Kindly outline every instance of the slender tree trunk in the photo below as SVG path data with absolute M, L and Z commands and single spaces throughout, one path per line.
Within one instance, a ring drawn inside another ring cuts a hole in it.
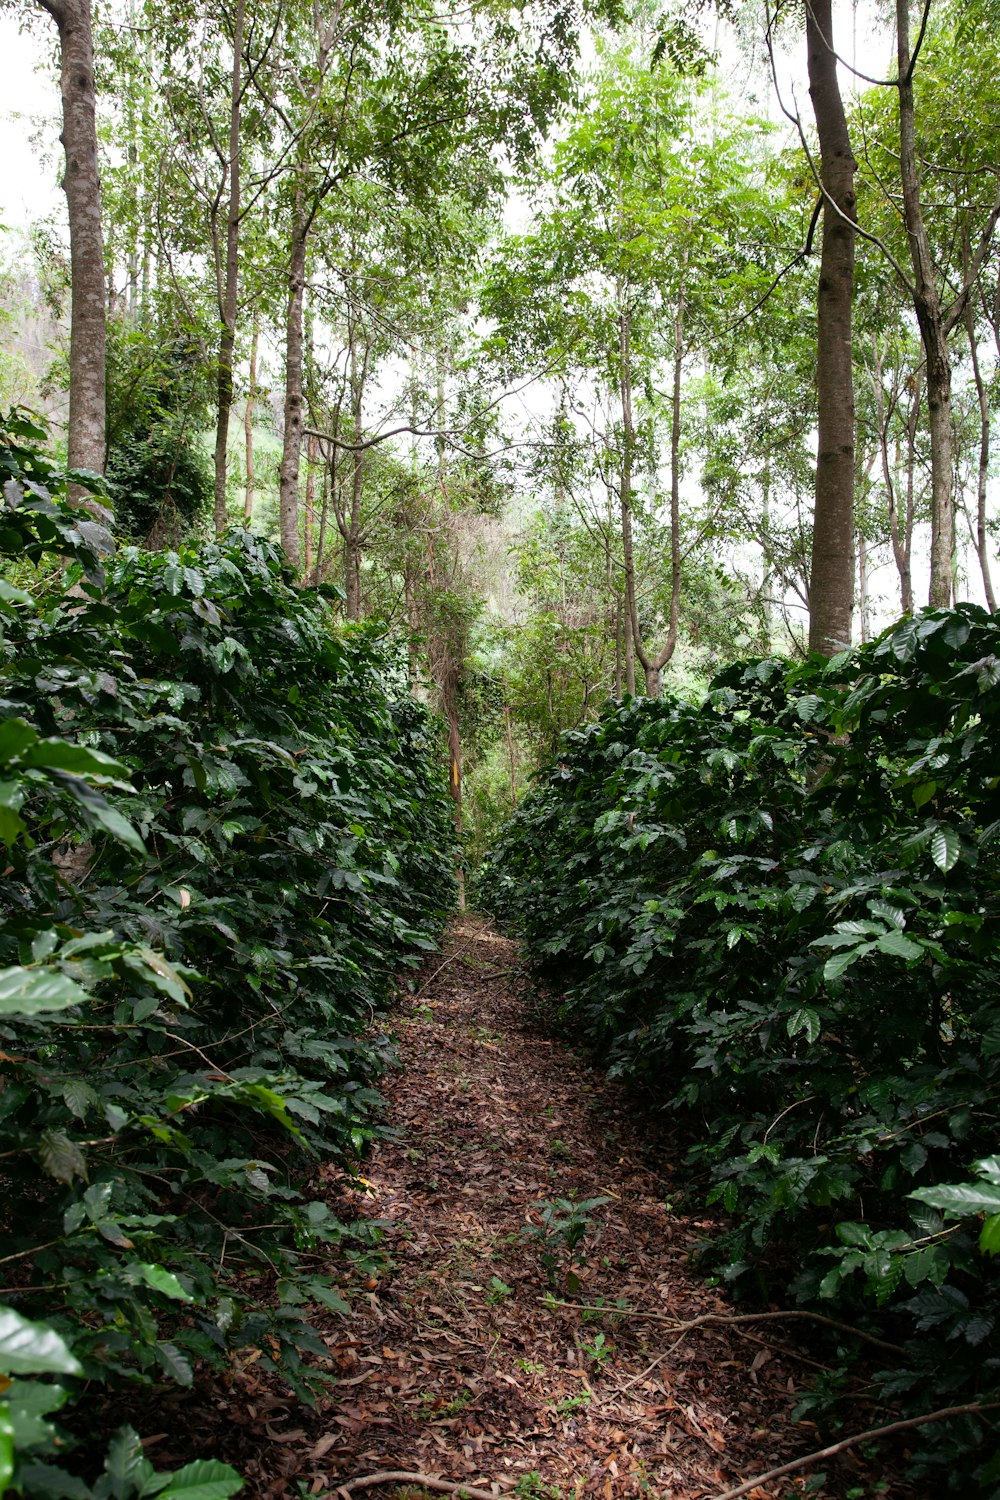
M 449 790 L 453 802 L 455 830 L 460 839 L 463 831 L 463 776 L 461 743 L 457 699 L 457 670 L 453 667 L 446 676 L 443 695 L 445 712 L 448 725 L 449 757 L 450 770 L 449 779 Z M 466 904 L 464 870 L 459 853 L 456 865 L 459 910 L 465 910 Z
M 909 555 L 900 526 L 898 499 L 898 488 L 890 459 L 889 444 L 890 414 L 886 411 L 883 366 L 877 341 L 873 340 L 874 367 L 872 373 L 872 388 L 875 401 L 883 482 L 886 490 L 888 520 L 892 552 L 900 582 L 901 607 L 904 614 L 912 614 L 913 602 Z M 899 453 L 897 444 L 897 471 Z
M 995 613 L 997 606 L 992 580 L 989 556 L 989 538 L 987 528 L 987 483 L 989 470 L 991 441 L 989 399 L 979 362 L 973 306 L 970 298 L 966 305 L 965 322 L 980 414 L 980 440 L 977 482 L 977 504 L 974 540 L 983 581 L 985 595 L 989 610 Z
M 357 621 L 361 616 L 361 591 L 360 580 L 363 482 L 366 454 L 365 450 L 359 448 L 352 455 L 352 482 L 350 511 L 344 532 L 345 552 L 345 582 L 346 600 L 345 611 L 348 619 Z M 364 389 L 368 371 L 370 351 L 366 344 L 364 357 L 359 367 L 354 331 L 351 332 L 350 367 L 354 443 L 362 442 Z
M 937 608 L 951 606 L 955 574 L 955 545 L 951 395 L 951 363 L 930 244 L 922 212 L 915 132 L 915 118 L 909 40 L 909 0 L 896 0 L 898 85 L 900 134 L 900 168 L 904 218 L 914 276 L 913 301 L 925 353 L 931 460 L 931 565 L 929 603 Z
M 332 459 L 328 461 L 324 458 L 322 473 L 321 500 L 320 516 L 314 569 L 311 581 L 315 586 L 323 580 L 323 562 L 325 550 L 328 520 Z
M 252 521 L 255 481 L 253 427 L 253 415 L 257 392 L 257 368 L 259 337 L 259 324 L 255 316 L 251 346 L 249 383 L 246 401 L 244 425 L 245 433 L 245 453 L 246 483 L 244 505 L 244 520 L 249 525 Z
M 221 329 L 217 379 L 217 421 L 214 460 L 214 520 L 216 536 L 220 536 L 228 525 L 227 504 L 227 463 L 229 428 L 234 389 L 233 370 L 238 302 L 239 239 L 241 204 L 240 141 L 242 94 L 241 73 L 246 0 L 237 0 L 234 22 L 228 170 L 229 194 L 226 221 L 226 247 L 222 284 L 218 286 Z
M 510 788 L 513 807 L 518 806 L 517 779 L 517 761 L 516 748 L 512 730 L 512 725 L 509 705 L 505 698 L 504 705 L 504 716 L 506 739 L 508 753 Z
M 620 517 L 623 549 L 626 603 L 629 628 L 626 634 L 626 667 L 628 691 L 635 694 L 635 661 L 637 657 L 645 673 L 649 669 L 649 660 L 642 646 L 637 610 L 632 519 L 632 484 L 635 435 L 632 402 L 632 379 L 629 312 L 626 304 L 622 301 L 619 322 L 619 381 L 623 439 L 619 477 L 620 499 Z
M 129 322 L 134 325 L 138 321 L 139 282 L 138 237 L 130 239 L 126 255 L 126 285 L 125 306 Z M 134 184 L 138 176 L 138 153 L 135 142 L 138 135 L 138 124 L 130 98 L 125 115 L 128 140 L 126 155 L 129 179 Z M 139 204 L 137 191 L 133 185 L 131 191 L 132 201 L 130 208 L 136 229 L 139 222 Z
M 658 697 L 661 691 L 663 667 L 670 661 L 675 651 L 678 636 L 681 584 L 680 499 L 679 489 L 680 473 L 681 393 L 684 340 L 685 308 L 685 295 L 682 285 L 675 314 L 675 336 L 673 370 L 670 455 L 671 469 L 671 589 L 669 619 L 667 639 L 655 658 L 646 668 L 647 694 L 652 697 Z
M 915 378 L 913 395 L 907 423 L 906 490 L 906 506 L 903 535 L 903 549 L 906 561 L 906 583 L 909 602 L 908 612 L 912 612 L 914 605 L 911 568 L 913 534 L 916 517 L 916 494 L 917 438 L 920 419 L 922 382 L 918 371 Z
M 635 696 L 636 687 L 635 653 L 632 630 L 632 619 L 628 604 L 627 598 L 623 598 L 622 606 L 624 619 L 624 646 L 625 686 L 627 694 Z
M 283 445 L 279 484 L 279 519 L 281 544 L 290 565 L 297 569 L 300 555 L 298 501 L 299 470 L 303 421 L 303 311 L 308 233 L 308 221 L 304 209 L 302 191 L 296 190 L 288 276 L 288 306 L 286 322 L 286 372 Z
M 307 441 L 307 462 L 305 504 L 304 553 L 303 573 L 305 582 L 309 582 L 313 565 L 313 545 L 315 521 L 315 465 L 317 442 L 314 435 L 310 434 Z
M 832 0 L 812 0 L 805 10 L 809 86 L 820 144 L 820 166 L 824 200 L 817 320 L 818 441 L 813 538 L 809 588 L 810 612 L 809 649 L 828 656 L 850 642 L 854 592 L 854 465 L 855 421 L 851 338 L 855 245 L 855 165 L 837 75 L 837 62 L 833 51 Z
M 858 583 L 858 601 L 860 640 L 862 644 L 869 640 L 868 618 L 868 555 L 866 539 L 860 530 L 857 535 Z
M 60 40 L 63 125 L 61 137 L 65 150 L 64 188 L 68 204 L 71 268 L 71 314 L 68 466 L 103 473 L 105 463 L 106 341 L 106 312 L 101 192 L 98 162 L 92 26 L 90 0 L 39 0 L 56 23 Z

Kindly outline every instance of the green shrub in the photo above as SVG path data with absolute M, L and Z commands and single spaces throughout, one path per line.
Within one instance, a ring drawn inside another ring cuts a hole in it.
M 0 467 L 16 471 L 0 548 L 18 554 L 43 544 L 78 558 L 46 598 L 1 586 L 3 695 L 0 723 L 0 827 L 7 869 L 0 893 L 0 1174 L 0 1252 L 9 1273 L 7 1316 L 30 1321 L 41 1317 L 87 1380 L 193 1384 L 200 1365 L 222 1366 L 235 1346 L 251 1346 L 309 1401 L 328 1353 L 309 1321 L 312 1307 L 346 1311 L 342 1290 L 310 1269 L 316 1246 L 341 1247 L 340 1264 L 371 1255 L 373 1230 L 342 1222 L 316 1192 L 316 1167 L 331 1161 L 346 1168 L 379 1127 L 375 1081 L 387 1051 L 371 1024 L 392 993 L 394 974 L 433 945 L 453 898 L 449 804 L 436 757 L 438 728 L 415 703 L 390 696 L 377 645 L 365 631 L 335 635 L 323 596 L 294 589 L 277 550 L 249 536 L 157 556 L 129 549 L 105 561 L 102 584 L 77 513 L 52 495 L 64 479 L 31 450 L 39 435 L 6 430 Z M 13 1433 L 23 1451 L 13 1486 L 30 1495 L 91 1493 L 48 1461 L 54 1435 L 41 1419 Z M 181 1479 L 142 1473 L 132 1486 L 171 1495 Z M 47 1385 L 27 1401 L 37 1415 L 63 1404 Z M 119 1436 L 121 1465 L 134 1453 L 134 1434 Z
M 717 676 L 703 704 L 628 699 L 584 731 L 564 737 L 561 753 L 498 841 L 480 884 L 493 909 L 524 938 L 540 979 L 565 994 L 564 1022 L 608 1063 L 664 1106 L 688 1111 L 700 1138 L 690 1156 L 712 1179 L 711 1197 L 734 1217 L 708 1257 L 735 1287 L 841 1309 L 887 1328 L 906 1356 L 880 1377 L 882 1393 L 907 1411 L 995 1394 L 1000 1366 L 988 1352 L 1000 1306 L 992 1265 L 977 1256 L 974 1231 L 907 1195 L 964 1173 L 972 1159 L 994 1153 L 1000 1062 L 1000 690 L 1000 622 L 972 605 L 910 619 L 854 653 L 797 666 L 769 660 L 739 664 Z M 922 1435 L 919 1462 L 940 1465 L 939 1485 L 995 1484 L 1000 1469 L 984 1459 L 984 1422 L 973 1418 Z

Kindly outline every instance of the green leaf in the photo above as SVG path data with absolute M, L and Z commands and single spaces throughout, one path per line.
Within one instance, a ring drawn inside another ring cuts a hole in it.
M 931 840 L 931 856 L 936 866 L 944 873 L 948 873 L 955 865 L 960 857 L 961 847 L 958 834 L 953 828 L 946 826 L 938 826 L 933 832 Z
M 0 1497 L 4 1494 L 13 1475 L 14 1461 L 14 1430 L 8 1406 L 0 1403 Z
M 912 1141 L 900 1152 L 900 1160 L 905 1169 L 913 1175 L 920 1171 L 928 1160 L 928 1153 L 925 1147 L 918 1141 Z
M 352 1309 L 336 1289 L 318 1278 L 311 1278 L 301 1284 L 303 1289 L 310 1299 L 337 1313 L 350 1313 Z
M 113 1500 L 129 1500 L 135 1488 L 135 1481 L 143 1469 L 151 1469 L 146 1460 L 140 1439 L 131 1425 L 120 1428 L 111 1441 L 105 1463 L 105 1473 Z
M 166 1373 L 181 1386 L 190 1387 L 193 1383 L 193 1369 L 190 1362 L 172 1342 L 160 1342 L 156 1348 L 156 1357 Z
M 903 933 L 894 930 L 880 937 L 875 945 L 877 951 L 906 959 L 912 959 L 921 957 L 924 951 L 920 944 L 907 937 Z
M 126 788 L 131 788 L 128 768 L 104 753 L 83 745 L 74 744 L 57 738 L 39 740 L 20 757 L 22 764 L 27 767 L 58 770 L 82 777 L 93 777 L 113 781 Z
M 962 1183 L 964 1184 L 941 1185 L 918 1189 L 907 1195 L 941 1210 L 951 1217 L 959 1217 L 970 1214 L 985 1213 L 994 1214 L 1000 1212 L 1000 1187 L 985 1183 Z
M 30 1015 L 61 1010 L 84 1003 L 90 998 L 85 990 L 56 969 L 30 969 L 17 967 L 0 971 L 0 1015 Z
M 187 1465 L 172 1475 L 166 1488 L 160 1492 L 160 1500 L 227 1500 L 243 1488 L 243 1481 L 236 1471 L 228 1465 L 216 1461 L 202 1460 Z
M 60 1466 L 38 1463 L 19 1465 L 18 1477 L 23 1495 L 34 1500 L 78 1500 L 93 1500 L 97 1492 Z
M 871 945 L 867 944 L 844 950 L 831 956 L 824 965 L 823 972 L 823 979 L 828 982 L 837 978 L 866 953 Z
M 0 1370 L 18 1374 L 49 1373 L 83 1375 L 82 1367 L 61 1336 L 47 1325 L 29 1321 L 8 1307 L 0 1307 Z
M 32 595 L 0 578 L 0 604 L 25 604 L 30 605 L 34 603 Z
M 40 1160 L 45 1171 L 57 1180 L 69 1185 L 77 1178 L 86 1181 L 88 1176 L 85 1159 L 78 1145 L 67 1137 L 63 1132 L 47 1130 L 40 1137 L 38 1151 Z
M 71 1113 L 80 1120 L 84 1119 L 90 1109 L 99 1107 L 100 1101 L 98 1094 L 89 1084 L 79 1079 L 72 1079 L 63 1087 L 63 1099 Z
M 140 836 L 130 823 L 115 809 L 110 806 L 102 799 L 87 802 L 85 809 L 89 825 L 100 827 L 118 841 L 126 845 L 141 854 L 145 854 L 145 846 Z
M 983 1224 L 979 1241 L 979 1248 L 981 1253 L 993 1255 L 1000 1253 L 1000 1213 L 995 1213 L 986 1218 Z
M 821 1028 L 820 1017 L 814 1009 L 804 1007 L 796 1010 L 789 1016 L 787 1024 L 787 1034 L 792 1037 L 803 1031 L 809 1043 L 813 1044 L 819 1037 Z
M 16 758 L 29 746 L 35 743 L 38 737 L 36 730 L 24 720 L 20 718 L 0 720 L 0 762 L 8 762 Z
M 915 809 L 918 810 L 933 798 L 937 790 L 937 783 L 931 779 L 912 788 L 912 795 Z
M 177 1276 L 160 1265 L 153 1263 L 131 1262 L 127 1269 L 152 1289 L 171 1299 L 190 1303 L 194 1300 L 190 1293 L 184 1288 Z
M 44 1419 L 47 1414 L 62 1407 L 68 1398 L 68 1392 L 64 1387 L 36 1380 L 20 1380 L 12 1383 L 4 1393 L 16 1444 L 22 1448 L 50 1443 L 55 1434 L 55 1427 Z

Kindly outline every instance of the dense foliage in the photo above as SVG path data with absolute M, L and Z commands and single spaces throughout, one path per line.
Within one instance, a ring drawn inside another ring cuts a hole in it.
M 78 559 L 38 596 L 4 582 L 0 818 L 6 865 L 0 907 L 0 1260 L 6 1272 L 0 1316 L 0 1372 L 29 1375 L 50 1371 L 107 1382 L 194 1382 L 199 1365 L 220 1366 L 236 1346 L 249 1346 L 308 1401 L 328 1351 L 309 1320 L 313 1308 L 347 1309 L 341 1291 L 315 1269 L 317 1247 L 341 1246 L 344 1272 L 371 1253 L 371 1235 L 340 1221 L 319 1192 L 318 1165 L 350 1163 L 378 1127 L 375 1080 L 386 1049 L 370 1027 L 401 967 L 432 946 L 453 897 L 450 820 L 431 719 L 393 684 L 393 672 L 370 631 L 334 634 L 322 594 L 293 589 L 278 551 L 246 533 L 177 552 L 122 551 L 99 565 L 93 546 L 101 530 L 53 494 L 66 480 L 36 452 L 39 431 L 16 419 L 3 434 L 4 553 L 30 561 L 53 549 Z M 67 1401 L 66 1390 L 29 1377 L 0 1392 L 0 1493 L 19 1452 L 13 1485 L 29 1495 L 188 1494 L 178 1477 L 156 1476 L 126 1429 L 94 1489 L 47 1461 L 54 1433 L 42 1416 Z
M 899 1348 L 875 1378 L 881 1397 L 904 1414 L 996 1397 L 1000 1364 L 989 1352 L 1000 1306 L 995 1270 L 981 1252 L 998 1249 L 996 1104 L 1000 1079 L 1000 881 L 997 747 L 1000 724 L 1000 623 L 974 605 L 910 618 L 858 651 L 794 666 L 770 658 L 736 665 L 718 675 L 700 705 L 632 698 L 609 708 L 598 724 L 564 737 L 560 753 L 496 844 L 482 882 L 490 906 L 524 939 L 540 980 L 564 993 L 562 1021 L 617 1072 L 641 1084 L 657 1104 L 686 1113 L 697 1139 L 690 1158 L 712 1178 L 711 1198 L 732 1216 L 708 1255 L 721 1274 L 748 1294 L 785 1297 L 868 1324 Z M 923 1430 L 914 1452 L 939 1492 L 997 1487 L 996 1421 L 976 1415 Z M 981 1182 L 958 1188 L 979 1157 Z M 977 1213 L 990 1212 L 979 1247 Z

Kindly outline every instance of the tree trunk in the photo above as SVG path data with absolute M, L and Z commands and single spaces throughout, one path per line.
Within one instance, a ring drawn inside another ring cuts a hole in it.
M 93 44 L 90 0 L 39 0 L 57 24 L 60 40 L 63 125 L 61 137 L 66 155 L 63 183 L 68 205 L 71 267 L 71 313 L 68 466 L 103 473 L 105 463 L 106 343 L 106 313 L 101 194 L 97 147 Z
M 971 300 L 966 304 L 965 321 L 969 343 L 971 362 L 977 394 L 980 416 L 980 442 L 977 481 L 977 506 L 974 542 L 980 566 L 989 611 L 995 612 L 997 607 L 992 581 L 989 557 L 989 540 L 987 528 L 987 486 L 991 444 L 989 398 L 979 362 L 973 307 Z
M 448 727 L 449 757 L 450 770 L 449 779 L 449 789 L 454 809 L 454 826 L 460 840 L 463 830 L 463 786 L 461 742 L 457 700 L 457 671 L 453 669 L 448 673 L 444 686 L 443 698 Z M 456 861 L 456 874 L 458 885 L 458 904 L 460 910 L 466 910 L 465 884 L 461 853 L 459 851 Z
M 857 535 L 858 581 L 858 596 L 860 641 L 863 645 L 869 639 L 868 616 L 868 555 L 866 539 L 860 530 Z
M 901 532 L 898 499 L 898 486 L 890 459 L 889 444 L 890 412 L 886 411 L 883 364 L 877 341 L 873 340 L 874 368 L 872 372 L 872 389 L 875 401 L 883 482 L 886 490 L 887 509 L 891 548 L 900 582 L 901 608 L 904 614 L 911 614 L 913 606 L 910 560 L 908 547 L 909 529 L 905 535 Z M 896 473 L 899 466 L 899 448 L 897 442 L 896 461 Z M 912 497 L 908 488 L 908 514 L 911 507 Z M 898 407 L 895 389 L 893 406 Z
M 317 447 L 317 441 L 314 435 L 310 434 L 307 441 L 307 462 L 305 504 L 304 549 L 303 575 L 305 583 L 309 582 L 313 565 L 313 546 L 315 522 L 315 463 Z
M 900 169 L 904 219 L 914 275 L 912 291 L 914 308 L 924 347 L 931 450 L 931 562 L 929 602 L 934 607 L 949 607 L 953 598 L 955 570 L 955 545 L 950 357 L 931 250 L 922 211 L 915 134 L 915 119 L 910 57 L 908 0 L 896 0 L 898 85 L 900 134 Z
M 333 459 L 327 460 L 324 454 L 322 477 L 320 518 L 313 575 L 310 581 L 316 586 L 323 581 L 323 568 L 328 520 L 331 474 Z
M 233 396 L 233 367 L 238 303 L 239 239 L 241 204 L 240 145 L 242 91 L 241 71 L 246 0 L 237 0 L 234 24 L 228 171 L 230 189 L 226 220 L 226 248 L 223 281 L 217 288 L 221 326 L 217 381 L 217 420 L 214 462 L 214 520 L 216 536 L 221 536 L 228 524 L 227 505 L 227 462 L 229 427 Z
M 505 699 L 503 708 L 508 755 L 510 788 L 512 804 L 515 808 L 518 804 L 517 779 L 517 757 L 509 705 Z
M 681 585 L 680 502 L 679 490 L 680 468 L 681 390 L 684 341 L 685 307 L 685 296 L 683 286 L 678 296 L 675 320 L 670 459 L 671 465 L 671 596 L 667 639 L 653 661 L 646 667 L 647 695 L 657 698 L 661 693 L 663 667 L 670 661 L 675 651 L 678 635 Z
M 366 451 L 358 446 L 352 455 L 352 481 L 350 510 L 343 533 L 345 546 L 345 613 L 348 620 L 358 620 L 361 616 L 361 590 L 360 581 L 363 483 L 366 455 Z M 366 343 L 364 356 L 359 367 L 356 344 L 356 331 L 352 328 L 350 350 L 350 375 L 354 442 L 359 445 L 363 438 L 363 402 L 370 357 L 370 347 Z
M 257 365 L 259 338 L 259 324 L 255 317 L 254 322 L 251 347 L 249 385 L 247 393 L 244 424 L 245 432 L 246 483 L 244 505 L 244 519 L 247 526 L 251 523 L 253 510 L 255 478 L 254 466 L 253 413 L 257 392 Z
M 851 639 L 854 591 L 854 460 L 855 422 L 851 338 L 855 245 L 855 166 L 837 75 L 837 62 L 833 51 L 832 0 L 814 0 L 805 8 L 809 86 L 820 145 L 820 165 L 824 202 L 817 317 L 818 441 L 812 550 L 809 590 L 810 612 L 809 649 L 830 657 Z
M 279 508 L 280 540 L 289 564 L 297 569 L 299 565 L 298 485 L 302 430 L 303 382 L 303 311 L 308 233 L 308 221 L 304 211 L 301 189 L 296 191 L 289 263 L 288 306 L 286 325 L 286 373 L 283 446 L 279 483 Z
M 619 381 L 623 437 L 619 477 L 621 526 L 625 577 L 625 594 L 628 623 L 626 634 L 626 676 L 628 692 L 635 694 L 635 661 L 637 657 L 644 671 L 648 671 L 649 661 L 642 647 L 636 599 L 633 536 L 632 529 L 632 478 L 635 438 L 632 403 L 632 379 L 630 337 L 630 320 L 627 306 L 623 304 L 619 319 Z

